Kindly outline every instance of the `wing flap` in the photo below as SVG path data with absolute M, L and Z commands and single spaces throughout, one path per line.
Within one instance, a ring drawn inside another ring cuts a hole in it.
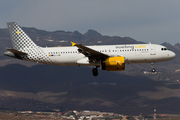
M 7 50 L 15 54 L 22 55 L 27 55 L 27 53 L 13 49 L 7 48 Z

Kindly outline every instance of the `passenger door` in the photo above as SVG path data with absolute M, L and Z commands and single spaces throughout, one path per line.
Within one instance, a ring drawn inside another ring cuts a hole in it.
M 152 45 L 151 43 L 150 48 L 150 55 L 156 55 L 156 52 L 155 45 Z

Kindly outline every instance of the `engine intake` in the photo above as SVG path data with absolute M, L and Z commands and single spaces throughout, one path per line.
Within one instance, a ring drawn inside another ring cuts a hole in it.
M 106 60 L 102 62 L 102 70 L 113 71 L 123 71 L 125 68 L 125 57 L 110 57 L 106 59 L 104 59 Z

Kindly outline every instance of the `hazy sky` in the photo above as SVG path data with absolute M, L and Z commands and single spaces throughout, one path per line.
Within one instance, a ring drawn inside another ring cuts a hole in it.
M 68 31 L 73 31 L 77 30 L 81 33 L 85 33 L 89 29 L 93 29 L 97 31 L 103 35 L 114 36 L 126 37 L 127 36 L 135 39 L 139 41 L 147 42 L 156 43 L 160 44 L 164 42 L 168 42 L 173 45 L 176 43 L 180 42 L 180 0 L 0 0 L 0 28 L 6 28 L 6 22 L 16 22 L 20 25 L 26 27 L 33 27 L 49 31 L 61 30 Z

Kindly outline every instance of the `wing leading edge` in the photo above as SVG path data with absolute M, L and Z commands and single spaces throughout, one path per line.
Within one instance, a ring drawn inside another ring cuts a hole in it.
M 110 56 L 107 55 L 102 53 L 88 47 L 81 45 L 83 44 L 79 44 L 72 42 L 71 41 L 72 45 L 73 46 L 74 46 L 78 47 L 78 51 L 83 54 L 87 57 L 94 57 L 92 56 L 96 57 L 94 56 L 102 57 L 106 57 L 106 58 Z

